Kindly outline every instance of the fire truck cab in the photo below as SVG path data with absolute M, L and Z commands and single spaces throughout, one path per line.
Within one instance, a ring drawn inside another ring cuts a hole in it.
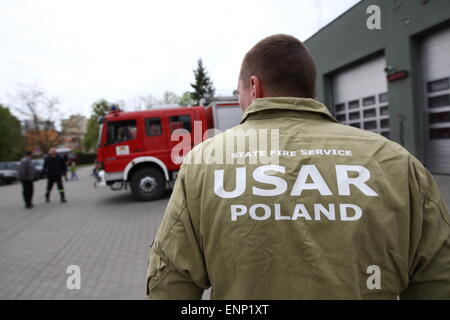
M 192 147 L 201 141 L 194 135 L 194 121 L 196 133 L 201 132 L 201 138 L 208 129 L 222 126 L 221 130 L 238 124 L 242 113 L 239 107 L 239 102 L 214 103 L 206 107 L 184 107 L 131 112 L 125 112 L 115 109 L 99 119 L 100 126 L 99 141 L 97 152 L 97 162 L 100 170 L 98 174 L 101 186 L 109 186 L 114 190 L 126 189 L 129 185 L 132 193 L 136 199 L 146 201 L 160 198 L 166 189 L 172 187 L 179 169 L 182 159 L 173 156 L 172 151 L 181 139 L 190 139 Z M 222 121 L 216 120 L 219 112 L 222 116 Z M 178 129 L 185 129 L 177 131 L 175 136 L 171 135 Z M 218 112 L 218 108 L 228 108 L 222 109 Z

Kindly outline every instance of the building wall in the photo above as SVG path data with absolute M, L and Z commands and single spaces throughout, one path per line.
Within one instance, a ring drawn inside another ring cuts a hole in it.
M 83 147 L 82 145 L 82 141 L 87 131 L 87 118 L 81 115 L 72 115 L 67 119 L 61 120 L 62 133 L 61 134 L 61 142 L 63 147 L 68 148 L 74 151 L 82 151 Z
M 408 78 L 388 83 L 391 133 L 391 139 L 403 144 L 410 152 L 423 161 L 425 157 L 425 145 L 423 107 L 424 96 L 421 69 L 420 44 L 422 37 L 438 29 L 450 26 L 450 0 L 363 0 L 304 42 L 313 56 L 317 66 L 318 75 L 317 88 L 317 99 L 323 102 L 334 112 L 331 83 L 332 75 L 343 68 L 362 61 L 378 54 L 384 53 L 388 64 L 399 70 L 407 70 L 409 74 Z M 381 30 L 369 30 L 366 26 L 366 21 L 369 16 L 366 12 L 369 5 L 378 5 L 381 9 Z M 403 120 L 403 134 L 401 134 L 400 124 Z

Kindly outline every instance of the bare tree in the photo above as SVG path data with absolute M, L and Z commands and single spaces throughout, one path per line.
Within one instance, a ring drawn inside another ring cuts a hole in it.
M 158 105 L 162 103 L 162 101 L 150 94 L 145 96 L 135 97 L 127 99 L 122 99 L 118 100 L 115 104 L 119 106 L 120 109 L 127 111 L 134 111 L 147 110 L 151 109 L 154 105 Z
M 163 104 L 177 104 L 180 98 L 174 92 L 170 91 L 165 91 L 163 95 L 163 99 L 162 100 Z
M 150 109 L 155 105 L 157 105 L 161 104 L 161 101 L 157 98 L 150 94 L 145 96 L 140 97 L 140 98 L 143 102 L 145 106 L 145 109 L 149 110 Z
M 165 91 L 162 98 L 158 98 L 150 94 L 145 96 L 135 97 L 127 99 L 121 99 L 116 101 L 115 104 L 118 105 L 121 110 L 129 111 L 133 111 L 148 110 L 152 109 L 154 106 L 164 104 L 179 104 L 180 98 L 174 92 L 170 91 Z
M 55 127 L 55 120 L 62 117 L 59 108 L 56 106 L 60 103 L 58 98 L 49 96 L 45 91 L 35 85 L 26 85 L 20 84 L 14 97 L 14 109 L 26 119 L 24 124 L 27 139 L 30 144 L 38 146 L 42 153 L 47 153 L 50 148 L 58 145 L 60 137 Z
M 145 105 L 144 101 L 141 98 L 135 97 L 126 101 L 130 110 L 136 111 L 145 110 Z
M 122 99 L 116 102 L 116 103 L 119 107 L 121 110 L 132 111 L 136 111 L 145 110 L 146 108 L 146 103 L 143 98 L 139 97 L 135 97 L 127 99 Z

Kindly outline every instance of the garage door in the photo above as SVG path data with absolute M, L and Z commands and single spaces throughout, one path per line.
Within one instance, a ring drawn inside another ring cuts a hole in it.
M 333 101 L 337 120 L 344 124 L 371 131 L 378 133 L 388 138 L 390 133 L 389 124 L 389 112 L 386 75 L 384 70 L 386 66 L 384 55 L 371 60 L 352 67 L 335 74 L 332 79 Z
M 425 96 L 425 110 L 427 114 L 427 119 L 426 134 L 428 142 L 426 147 L 427 153 L 426 162 L 430 171 L 437 173 L 450 174 L 450 78 L 450 29 L 446 29 L 428 37 L 423 41 L 422 48 L 422 67 L 424 80 Z

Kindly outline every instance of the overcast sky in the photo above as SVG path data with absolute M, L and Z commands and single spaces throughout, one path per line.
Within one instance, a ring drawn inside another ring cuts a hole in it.
M 305 40 L 360 0 L 227 0 L 223 1 L 203 0 L 178 1 L 126 0 L 0 0 L 0 103 L 12 105 L 12 97 L 18 84 L 36 85 L 61 101 L 60 108 L 66 116 L 77 113 L 89 116 L 91 103 L 103 98 L 113 102 L 121 99 L 130 100 L 150 94 L 159 98 L 166 91 L 173 91 L 179 95 L 189 90 L 197 60 L 201 57 L 219 94 L 228 95 L 235 89 L 241 61 L 245 53 L 259 40 L 272 34 L 287 33 Z

